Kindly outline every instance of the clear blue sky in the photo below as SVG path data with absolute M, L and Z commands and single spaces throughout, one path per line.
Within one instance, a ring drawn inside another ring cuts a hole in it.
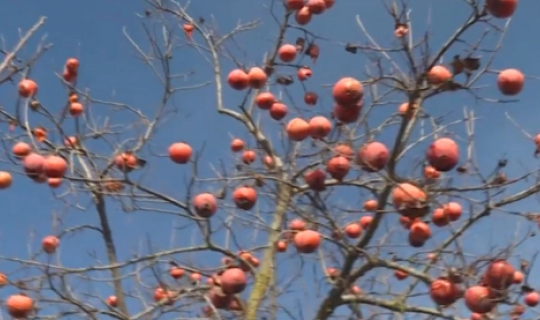
M 9 49 L 17 42 L 19 29 L 26 31 L 43 15 L 48 20 L 22 52 L 26 58 L 32 54 L 41 37 L 55 46 L 41 58 L 31 73 L 39 85 L 39 101 L 55 113 L 65 104 L 65 90 L 53 72 L 61 73 L 66 58 L 75 57 L 81 61 L 79 85 L 97 99 L 122 102 L 151 115 L 159 104 L 161 89 L 148 67 L 135 57 L 135 50 L 126 39 L 123 29 L 147 51 L 149 47 L 139 16 L 145 9 L 145 1 L 56 1 L 6 1 L 0 3 L 0 19 L 2 23 L 2 45 Z M 253 146 L 244 128 L 215 112 L 214 88 L 211 84 L 200 89 L 180 92 L 172 99 L 169 108 L 178 110 L 151 140 L 151 150 L 145 149 L 141 155 L 150 160 L 147 168 L 132 177 L 141 178 L 149 186 L 183 201 L 189 168 L 172 164 L 167 158 L 159 158 L 149 153 L 164 155 L 170 143 L 183 140 L 197 149 L 205 148 L 199 167 L 201 176 L 212 177 L 211 164 L 218 168 L 222 159 L 231 171 L 233 158 L 229 150 L 230 136 L 244 138 Z M 507 175 L 514 177 L 536 168 L 537 160 L 532 157 L 534 146 L 505 117 L 506 111 L 531 134 L 540 132 L 537 94 L 538 83 L 532 79 L 527 81 L 518 102 L 498 105 L 475 101 L 464 93 L 442 95 L 424 105 L 432 115 L 448 115 L 448 122 L 460 118 L 465 106 L 482 118 L 476 124 L 476 157 L 485 174 L 494 167 L 498 158 L 504 155 L 509 161 Z M 37 185 L 15 171 L 13 188 L 0 192 L 4 218 L 0 230 L 0 256 L 27 259 L 37 251 L 42 237 L 76 225 L 97 224 L 97 216 L 87 195 L 74 194 L 57 201 L 47 185 Z M 306 111 L 306 115 L 329 115 L 332 104 L 329 88 L 320 85 L 331 84 L 344 75 L 362 79 L 367 61 L 363 56 L 346 53 L 341 43 L 366 41 L 354 19 L 358 13 L 373 37 L 383 46 L 390 46 L 393 41 L 393 25 L 378 1 L 337 0 L 336 6 L 323 15 L 315 17 L 307 29 L 329 41 L 319 41 L 321 54 L 306 85 L 321 96 L 319 105 Z M 120 260 L 130 259 L 135 252 L 148 253 L 149 238 L 154 251 L 189 245 L 197 241 L 197 230 L 176 216 L 151 212 L 123 213 L 119 201 L 108 201 L 108 209 Z M 277 26 L 265 8 L 271 1 L 232 0 L 194 0 L 188 11 L 195 17 L 203 16 L 209 23 L 213 16 L 220 31 L 229 31 L 238 21 L 261 20 L 260 29 L 238 36 L 239 47 L 231 46 L 238 60 L 248 66 L 262 63 L 264 53 L 274 47 Z M 493 64 L 493 69 L 518 68 L 528 75 L 539 75 L 538 53 L 540 49 L 534 30 L 538 29 L 537 14 L 540 10 L 540 2 L 522 0 L 510 26 L 503 46 Z M 432 49 L 440 46 L 466 17 L 468 10 L 463 1 L 444 1 L 414 0 L 412 9 L 413 26 L 416 37 L 429 29 Z M 309 318 L 316 311 L 314 302 L 306 304 L 305 295 L 312 297 L 313 288 L 324 294 L 329 287 L 322 280 L 323 274 L 315 256 L 300 260 L 292 249 L 280 258 L 280 276 L 284 282 L 297 275 L 304 279 L 296 279 L 295 291 L 280 302 L 290 307 L 298 303 L 304 306 L 301 315 Z M 505 243 L 523 234 L 528 226 L 497 213 L 470 231 L 461 244 L 469 254 L 488 254 L 492 245 Z M 62 239 L 60 254 L 54 257 L 54 262 L 70 267 L 88 266 L 97 260 L 105 264 L 103 245 L 98 233 L 84 232 Z M 192 48 L 179 48 L 171 64 L 175 73 L 194 73 L 187 80 L 177 81 L 177 86 L 192 86 L 211 80 L 211 68 Z M 350 190 L 331 197 L 332 204 L 358 210 L 366 197 Z M 217 267 L 221 256 L 214 254 L 176 256 L 178 260 L 204 268 Z M 248 248 L 265 240 L 264 233 L 248 234 L 252 227 L 235 222 L 235 229 L 241 242 Z M 393 113 L 403 97 L 393 96 L 388 105 L 378 107 L 369 120 L 372 128 Z M 17 96 L 16 86 L 8 83 L 0 87 L 1 107 L 13 110 Z M 109 116 L 117 125 L 126 125 L 125 118 L 108 106 L 94 105 L 91 110 L 99 120 Z M 0 270 L 16 278 L 34 274 L 38 271 L 21 269 L 17 263 L 0 262 Z M 496 75 L 485 75 L 480 84 L 491 86 L 480 91 L 484 97 L 501 98 L 495 87 Z M 265 128 L 277 146 L 279 125 L 262 114 Z M 231 108 L 240 103 L 243 94 L 225 88 L 225 105 Z M 511 208 L 518 211 L 537 211 L 538 201 L 533 198 Z M 519 255 L 529 257 L 536 252 L 536 238 L 520 248 Z M 448 236 L 448 231 L 436 231 L 434 238 L 423 250 L 428 251 Z M 101 283 L 92 287 L 93 293 L 105 297 L 113 292 L 111 288 Z M 474 43 L 487 26 L 475 27 L 464 39 Z M 406 232 L 392 233 L 389 242 L 395 245 L 406 240 Z M 288 89 L 297 103 L 301 103 L 300 85 L 296 83 Z M 407 161 L 418 160 L 423 154 L 424 144 L 409 155 Z M 389 249 L 406 258 L 413 252 L 400 246 Z M 383 228 L 396 226 L 396 215 L 386 218 Z M 379 138 L 390 146 L 393 142 L 392 130 Z M 292 31 L 287 33 L 286 40 L 292 43 L 302 34 Z M 224 60 L 222 79 L 235 66 Z M 93 144 L 104 157 L 112 151 L 99 144 Z M 1 162 L 0 170 L 19 170 L 10 163 Z M 459 47 L 443 57 L 447 61 L 462 51 Z M 62 216 L 62 224 L 54 227 L 52 215 Z M 1 300 L 14 291 L 10 286 L 0 293 Z M 343 223 L 356 219 L 360 213 L 339 219 Z M 487 37 L 486 45 L 492 48 L 498 38 Z M 47 125 L 46 120 L 34 116 L 33 123 Z M 84 292 L 86 286 L 77 278 L 78 292 Z M 71 119 L 65 126 L 68 133 L 75 129 Z M 402 290 L 405 284 L 393 284 L 393 290 Z M 197 191 L 216 188 L 200 184 Z M 65 186 L 55 192 L 57 196 L 69 190 Z M 224 211 L 220 211 L 215 221 L 224 220 Z M 456 184 L 471 183 L 462 178 L 457 178 Z M 77 210 L 67 203 L 75 204 L 88 210 Z M 133 302 L 129 302 L 133 312 L 140 307 Z M 215 240 L 220 242 L 225 236 L 222 231 Z M 423 299 L 419 303 L 431 306 L 431 302 Z M 463 136 L 463 125 L 455 131 Z M 540 285 L 539 280 L 532 279 L 531 285 Z M 138 288 L 148 295 L 151 289 Z M 39 255 L 38 260 L 44 262 L 47 257 Z M 154 30 L 161 38 L 161 27 Z M 297 115 L 293 109 L 287 119 Z M 502 27 L 503 21 L 494 21 Z

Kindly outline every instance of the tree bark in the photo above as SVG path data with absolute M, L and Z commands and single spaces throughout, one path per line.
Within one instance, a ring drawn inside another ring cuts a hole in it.
M 292 187 L 284 183 L 280 183 L 277 194 L 276 204 L 276 208 L 274 212 L 273 219 L 269 233 L 268 245 L 261 262 L 258 273 L 256 274 L 255 281 L 251 294 L 247 302 L 247 306 L 245 316 L 245 320 L 256 320 L 257 318 L 258 311 L 270 284 L 275 275 L 274 264 L 276 249 L 276 244 L 280 238 L 283 221 L 293 193 Z

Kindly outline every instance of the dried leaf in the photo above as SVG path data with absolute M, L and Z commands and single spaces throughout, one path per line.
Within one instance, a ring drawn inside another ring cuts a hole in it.
M 476 276 L 478 272 L 478 271 L 475 265 L 474 264 L 469 266 L 467 272 L 469 276 Z
M 228 188 L 224 187 L 219 190 L 215 192 L 215 195 L 217 199 L 225 199 L 227 195 L 227 189 Z
M 141 168 L 145 166 L 147 163 L 147 161 L 141 158 L 138 158 L 137 156 L 137 166 L 141 167 Z
M 37 111 L 40 107 L 41 106 L 38 100 L 32 100 L 30 103 L 30 107 L 33 111 Z
M 117 193 L 123 190 L 124 188 L 123 184 L 118 180 L 114 180 L 112 181 L 106 181 L 104 184 L 104 186 L 105 190 L 111 193 Z
M 449 80 L 451 81 L 448 81 L 441 86 L 441 89 L 447 91 L 456 91 L 460 89 L 464 89 L 465 88 L 462 84 Z
M 313 63 L 315 63 L 318 58 L 320 53 L 320 49 L 319 46 L 313 43 L 311 43 L 306 50 L 305 54 L 309 55 L 312 60 Z
M 276 80 L 276 83 L 287 86 L 293 83 L 294 81 L 292 77 L 290 76 L 278 76 Z
M 523 285 L 521 288 L 522 292 L 527 293 L 533 292 L 534 290 L 534 289 L 527 285 Z
M 467 173 L 468 171 L 468 169 L 466 165 L 461 165 L 463 166 L 460 166 L 456 169 L 458 173 Z
M 461 283 L 463 282 L 463 278 L 461 272 L 456 269 L 455 267 L 451 267 L 448 271 L 448 277 L 451 282 L 456 283 Z
M 274 71 L 274 67 L 271 64 L 267 63 L 264 68 L 264 71 L 269 78 L 273 73 Z
M 297 38 L 295 45 L 296 44 L 297 51 L 301 52 L 302 51 L 303 51 L 305 44 L 305 39 L 301 37 Z
M 521 260 L 520 263 L 520 270 L 523 272 L 527 272 L 528 270 L 529 265 L 528 261 L 524 260 Z
M 503 183 L 507 182 L 507 177 L 505 173 L 503 172 L 499 172 L 495 178 L 493 179 L 492 183 L 496 185 L 505 184 Z
M 479 69 L 481 65 L 480 58 L 466 57 L 468 58 L 463 59 L 464 67 L 469 70 L 474 71 L 478 70 Z
M 20 280 L 18 280 L 15 284 L 15 286 L 19 289 L 24 290 L 28 288 L 26 286 L 25 283 Z
M 254 180 L 255 178 L 255 185 L 258 187 L 263 187 L 265 183 L 264 184 L 264 180 L 263 177 L 259 175 L 255 175 Z
M 461 74 L 463 71 L 465 67 L 465 65 L 463 61 L 461 59 L 459 55 L 455 55 L 451 64 L 451 66 L 453 70 L 453 74 L 456 75 Z
M 359 49 L 355 46 L 349 43 L 345 46 L 345 51 L 350 52 L 348 53 L 356 54 L 358 50 Z

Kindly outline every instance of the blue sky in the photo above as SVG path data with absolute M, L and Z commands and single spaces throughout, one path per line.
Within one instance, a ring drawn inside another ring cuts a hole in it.
M 0 3 L 0 18 L 2 22 L 2 46 L 13 48 L 21 31 L 27 30 L 43 15 L 48 20 L 23 50 L 22 56 L 30 57 L 43 36 L 54 46 L 39 60 L 31 75 L 39 84 L 39 101 L 55 113 L 59 112 L 65 102 L 66 91 L 53 72 L 60 73 L 66 58 L 77 57 L 81 63 L 78 86 L 100 100 L 122 102 L 151 116 L 160 102 L 162 89 L 149 68 L 136 58 L 136 51 L 126 38 L 123 29 L 145 50 L 150 49 L 139 15 L 146 9 L 145 1 L 19 1 L 16 7 L 9 2 Z M 231 173 L 235 159 L 229 150 L 231 136 L 245 139 L 250 146 L 254 146 L 245 129 L 232 120 L 219 115 L 215 110 L 214 86 L 209 84 L 197 89 L 178 92 L 167 107 L 174 111 L 140 155 L 150 161 L 145 169 L 132 175 L 134 180 L 141 179 L 146 185 L 183 201 L 190 168 L 173 164 L 163 156 L 171 142 L 186 141 L 198 150 L 205 148 L 199 164 L 199 176 L 206 178 L 215 177 L 211 164 L 217 169 L 222 159 Z M 71 194 L 58 201 L 54 199 L 69 190 L 66 185 L 52 193 L 46 185 L 37 185 L 18 173 L 19 168 L 7 162 L 0 162 L 0 169 L 14 172 L 13 187 L 0 193 L 5 218 L 0 228 L 0 258 L 15 257 L 28 260 L 37 250 L 42 237 L 76 225 L 97 224 L 97 216 L 89 198 L 81 193 Z M 483 172 L 490 172 L 502 155 L 509 160 L 507 175 L 514 178 L 537 167 L 533 155 L 534 145 L 504 116 L 507 112 L 527 131 L 534 135 L 540 131 L 537 120 L 540 115 L 535 94 L 536 80 L 528 79 L 517 103 L 493 104 L 476 101 L 464 93 L 444 94 L 426 103 L 425 108 L 431 115 L 446 115 L 449 122 L 461 118 L 465 106 L 481 118 L 475 125 L 476 158 Z M 302 106 L 304 116 L 329 115 L 332 103 L 329 85 L 345 75 L 363 79 L 367 60 L 361 55 L 352 55 L 344 51 L 343 43 L 366 42 L 355 21 L 356 14 L 360 16 L 373 37 L 383 46 L 394 45 L 393 24 L 378 1 L 337 0 L 337 4 L 326 13 L 313 19 L 307 28 L 327 41 L 320 40 L 321 56 L 313 66 L 313 77 L 305 83 L 309 89 L 318 92 L 321 98 L 315 109 Z M 120 259 L 130 259 L 136 251 L 140 254 L 191 245 L 199 241 L 198 230 L 176 215 L 142 211 L 124 213 L 118 201 L 108 200 L 108 211 Z M 260 20 L 259 29 L 241 34 L 230 48 L 241 63 L 247 66 L 260 65 L 264 54 L 273 48 L 278 27 L 267 12 L 270 1 L 236 0 L 232 1 L 196 0 L 190 6 L 188 13 L 214 23 L 222 33 L 230 30 L 240 21 Z M 537 57 L 540 47 L 533 34 L 540 2 L 522 0 L 491 69 L 518 68 L 528 75 L 540 74 Z M 468 12 L 463 0 L 441 4 L 426 0 L 414 0 L 412 4 L 413 31 L 416 37 L 430 30 L 431 48 L 438 48 L 466 18 Z M 489 254 L 491 246 L 504 244 L 523 234 L 530 225 L 504 214 L 495 214 L 470 231 L 460 244 L 472 255 Z M 292 249 L 280 257 L 280 279 L 286 282 L 296 275 L 295 292 L 287 294 L 280 303 L 291 308 L 314 288 L 324 294 L 329 287 L 322 280 L 323 274 L 315 256 L 305 257 L 301 261 Z M 81 267 L 105 261 L 102 241 L 96 233 L 84 232 L 62 239 L 60 253 L 52 259 L 68 267 Z M 211 66 L 192 48 L 181 46 L 171 62 L 175 74 L 192 74 L 175 82 L 177 86 L 192 86 L 211 81 Z M 264 232 L 253 233 L 250 225 L 237 219 L 233 229 L 244 249 L 261 244 L 265 237 Z M 346 188 L 329 199 L 333 206 L 358 210 L 367 196 Z M 219 266 L 220 254 L 205 254 L 174 256 L 179 262 L 203 268 Z M 128 120 L 125 114 L 105 105 L 94 104 L 90 107 L 97 121 L 109 116 L 113 124 L 126 126 Z M 369 119 L 370 126 L 374 127 L 392 114 L 404 97 L 393 95 L 384 106 L 378 106 Z M 13 111 L 17 96 L 16 87 L 8 83 L 0 87 L 1 106 Z M 14 278 L 24 278 L 36 273 L 36 269 L 21 269 L 17 263 L 0 262 L 0 269 Z M 479 83 L 490 86 L 480 90 L 483 97 L 502 98 L 495 87 L 496 74 L 488 74 Z M 275 145 L 280 145 L 278 133 L 280 125 L 261 113 L 262 124 Z M 406 240 L 406 232 L 392 233 L 390 240 L 399 256 L 409 257 L 414 251 L 395 245 Z M 405 172 L 422 156 L 425 145 L 421 145 L 409 153 L 399 169 Z M 234 109 L 243 97 L 243 93 L 224 88 L 224 105 Z M 534 197 L 510 208 L 516 211 L 536 211 L 538 199 Z M 533 238 L 519 249 L 520 257 L 531 257 L 537 249 Z M 427 252 L 448 236 L 448 231 L 436 231 L 434 238 L 421 252 Z M 96 141 L 88 141 L 95 152 L 105 157 L 111 156 L 111 149 Z M 105 297 L 112 293 L 112 288 L 102 283 L 92 286 L 93 294 Z M 296 83 L 286 90 L 299 105 L 303 95 L 300 84 Z M 488 26 L 474 27 L 464 40 L 475 42 Z M 269 188 L 262 193 L 261 210 L 266 213 L 270 207 Z M 395 128 L 383 133 L 378 139 L 391 146 Z M 295 316 L 311 317 L 316 310 L 311 303 Z M 336 211 L 341 224 L 355 219 L 362 214 L 347 215 Z M 395 228 L 397 217 L 393 215 L 385 219 L 381 228 Z M 196 187 L 197 192 L 217 189 L 218 185 L 199 183 Z M 284 38 L 292 44 L 301 34 L 291 29 Z M 222 80 L 235 65 L 224 59 Z M 454 183 L 459 185 L 472 184 L 477 180 L 456 177 Z M 496 43 L 497 37 L 489 34 L 484 45 L 491 49 Z M 32 115 L 31 122 L 37 125 L 48 125 L 45 119 Z M 462 53 L 462 46 L 443 56 L 446 63 L 455 53 Z M 214 241 L 223 244 L 227 233 L 219 231 Z M 83 280 L 74 278 L 78 292 L 84 292 Z M 65 131 L 74 133 L 74 124 L 72 120 L 66 122 Z M 0 293 L 2 299 L 14 291 L 10 286 Z M 161 28 L 156 24 L 148 24 L 161 38 Z M 226 218 L 223 210 L 215 219 L 217 225 Z M 61 226 L 53 222 L 52 215 L 62 216 Z M 393 290 L 402 290 L 405 286 L 391 281 Z M 464 138 L 462 124 L 452 129 Z M 133 299 L 129 308 L 136 312 L 140 307 Z M 297 116 L 293 107 L 287 119 Z M 423 298 L 414 303 L 432 304 Z M 139 287 L 146 295 L 152 290 Z M 38 261 L 47 261 L 47 257 L 39 256 Z M 279 9 L 275 12 L 279 17 L 284 13 Z M 481 201 L 483 194 L 473 194 Z M 505 21 L 494 21 L 500 27 Z M 272 88 L 276 95 L 281 88 Z M 532 278 L 531 285 L 540 285 Z M 234 215 L 246 215 L 233 210 Z M 153 285 L 150 277 L 145 283 Z M 282 69 L 286 74 L 293 69 Z

